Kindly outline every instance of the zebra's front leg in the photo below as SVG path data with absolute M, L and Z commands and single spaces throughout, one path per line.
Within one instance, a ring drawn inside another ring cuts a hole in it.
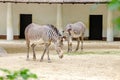
M 83 44 L 84 38 L 84 34 L 82 34 L 81 39 L 81 50 L 83 50 Z
M 78 36 L 77 41 L 77 45 L 75 50 L 76 52 L 79 48 L 80 38 Z
M 69 44 L 69 40 L 67 43 L 68 43 L 68 51 L 66 52 L 69 52 L 70 48 Z
M 68 42 L 68 52 L 72 52 L 72 40 L 71 38 Z
M 34 49 L 36 45 L 34 44 L 32 44 L 31 47 L 32 47 L 33 55 L 33 60 L 37 60 L 36 59 L 35 49 Z
M 48 47 L 47 53 L 48 59 L 48 63 L 52 63 L 51 62 L 49 55 L 49 49 Z
M 45 48 L 40 60 L 41 63 L 43 60 L 43 58 L 45 54 L 49 47 L 49 44 L 45 44 Z

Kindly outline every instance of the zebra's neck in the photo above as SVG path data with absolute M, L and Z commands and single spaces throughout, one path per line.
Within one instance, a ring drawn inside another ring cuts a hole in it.
M 54 42 L 53 43 L 57 42 L 57 40 L 58 40 L 60 35 L 57 33 L 55 33 L 57 32 L 51 29 L 49 29 L 46 33 L 50 41 Z
M 54 35 L 51 39 L 51 41 L 54 43 L 56 43 L 59 38 L 59 34 L 58 36 L 55 37 Z

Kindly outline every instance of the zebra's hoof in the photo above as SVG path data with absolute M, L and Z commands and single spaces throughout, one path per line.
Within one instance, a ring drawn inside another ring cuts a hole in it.
M 40 59 L 40 62 L 44 61 L 42 60 L 44 59 Z
M 48 63 L 51 63 L 51 60 L 48 60 Z
M 26 61 L 29 61 L 29 58 L 27 58 Z
M 37 58 L 33 58 L 34 62 L 36 59 Z
M 68 51 L 68 53 L 72 53 L 72 51 Z
M 33 61 L 36 61 L 36 59 L 33 59 Z
M 80 50 L 83 51 L 83 48 Z
M 74 50 L 74 52 L 77 52 L 79 50 Z

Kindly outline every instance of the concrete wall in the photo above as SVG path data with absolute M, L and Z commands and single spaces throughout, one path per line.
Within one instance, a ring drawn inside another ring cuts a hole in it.
M 57 24 L 56 25 L 57 11 L 57 5 L 55 4 L 32 4 L 20 3 L 16 3 L 18 4 L 13 3 L 12 5 L 13 19 L 13 27 L 14 35 L 19 35 L 20 27 L 20 14 L 32 14 L 32 16 L 33 20 L 31 20 L 35 23 L 42 24 L 48 24 L 48 23 L 52 24 L 56 26 Z M 61 17 L 63 17 L 62 21 L 63 21 L 62 27 L 63 27 L 67 24 L 69 23 L 73 23 L 78 21 L 82 21 L 86 24 L 87 28 L 85 36 L 88 37 L 89 37 L 89 15 L 97 15 L 95 14 L 103 15 L 103 37 L 106 37 L 107 21 L 107 5 L 105 4 L 94 5 L 92 4 L 63 4 L 62 7 L 62 12 L 63 16 Z M 7 4 L 3 3 L 0 3 L 0 35 L 6 35 L 6 18 Z M 120 37 L 120 31 L 118 29 L 114 28 L 114 37 Z M 118 12 L 114 12 L 115 16 L 113 17 L 119 16 L 119 13 Z
M 114 36 L 116 37 L 120 37 L 120 28 L 116 27 L 114 27 Z M 114 17 L 113 20 L 117 18 L 118 17 L 120 17 L 120 12 L 116 11 L 114 11 L 113 14 Z M 114 26 L 115 26 L 115 25 L 114 24 Z
M 13 4 L 13 15 L 14 29 L 16 28 L 15 34 L 19 35 L 17 34 L 19 34 L 20 20 L 19 22 L 20 18 L 20 14 L 32 14 L 32 20 L 34 23 L 43 24 L 55 24 L 56 26 L 56 5 L 52 5 L 46 4 L 48 5 L 42 4 L 38 5 L 40 4 Z
M 77 21 L 81 21 L 85 23 L 87 28 L 85 36 L 86 35 L 88 38 L 89 34 L 89 15 L 99 15 L 97 14 L 102 15 L 103 15 L 103 37 L 107 36 L 106 35 L 106 31 L 107 21 L 107 9 L 105 4 L 101 4 L 97 5 L 89 4 L 83 5 L 85 4 L 75 4 L 77 5 L 67 4 L 69 5 L 64 5 L 63 8 L 63 25 L 67 25 L 66 24 L 71 22 L 72 23 L 76 22 Z
M 0 35 L 6 35 L 6 14 L 7 16 L 6 12 L 7 14 L 6 10 L 7 12 L 7 8 L 6 4 L 0 3 Z

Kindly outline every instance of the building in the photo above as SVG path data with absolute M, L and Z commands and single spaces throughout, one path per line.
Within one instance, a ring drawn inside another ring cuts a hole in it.
M 61 30 L 65 27 L 66 24 L 75 22 L 80 21 L 84 22 L 86 24 L 87 28 L 85 35 L 86 39 L 95 40 L 101 40 L 112 41 L 118 39 L 120 39 L 120 31 L 115 27 L 113 27 L 114 25 L 111 20 L 118 16 L 120 16 L 120 12 L 118 11 L 116 11 L 112 12 L 108 10 L 107 4 L 109 0 L 0 0 L 0 39 L 8 39 L 6 40 L 20 39 L 24 38 L 24 30 L 27 25 L 32 22 L 34 23 L 41 24 L 52 24 L 56 26 Z

